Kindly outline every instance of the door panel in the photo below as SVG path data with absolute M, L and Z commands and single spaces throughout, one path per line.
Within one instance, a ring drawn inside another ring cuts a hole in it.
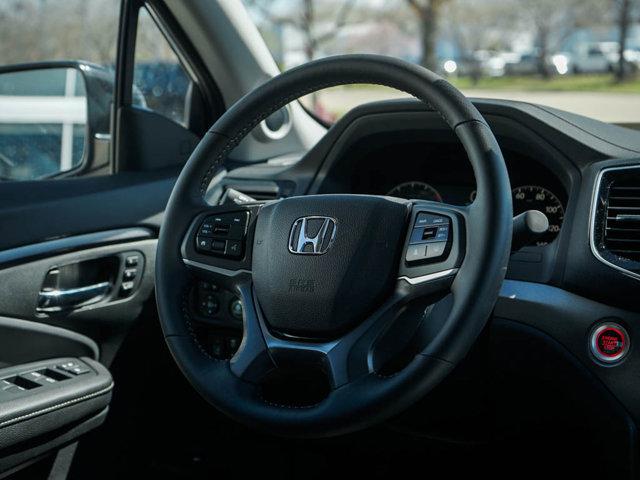
M 89 178 L 48 181 L 0 183 L 0 224 L 2 228 L 0 239 L 0 252 L 12 248 L 30 245 L 53 239 L 130 227 L 145 226 L 157 232 L 159 228 L 166 203 L 176 179 L 177 169 L 167 171 L 144 173 L 125 173 L 109 176 Z

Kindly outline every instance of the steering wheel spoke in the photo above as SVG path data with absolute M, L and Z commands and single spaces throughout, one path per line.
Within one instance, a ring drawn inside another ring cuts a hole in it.
M 231 360 L 230 366 L 233 373 L 243 380 L 258 382 L 266 377 L 272 369 L 306 366 L 320 369 L 326 376 L 332 389 L 336 389 L 378 369 L 381 362 L 376 356 L 376 345 L 406 304 L 406 291 L 399 287 L 384 304 L 358 326 L 338 338 L 325 341 L 291 337 L 273 332 L 269 327 L 260 309 L 255 293 L 251 294 L 246 283 L 239 290 L 244 306 L 244 336 L 239 350 Z

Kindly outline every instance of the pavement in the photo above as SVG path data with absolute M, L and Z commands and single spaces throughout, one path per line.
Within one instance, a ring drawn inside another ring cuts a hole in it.
M 640 123 L 640 93 L 574 92 L 561 92 L 478 90 L 463 90 L 466 95 L 471 97 L 507 99 L 545 105 L 611 123 Z M 318 95 L 322 104 L 328 111 L 343 114 L 350 109 L 360 104 L 376 100 L 407 97 L 404 93 L 375 87 L 370 89 L 366 88 L 336 88 L 322 91 Z

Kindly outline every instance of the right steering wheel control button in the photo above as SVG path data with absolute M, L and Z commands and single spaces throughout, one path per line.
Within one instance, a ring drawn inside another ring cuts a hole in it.
M 426 258 L 430 259 L 435 258 L 439 258 L 443 256 L 445 252 L 446 248 L 446 242 L 437 242 L 435 243 L 431 243 L 426 246 L 427 250 L 426 251 Z
M 409 263 L 429 260 L 430 261 L 436 260 L 444 257 L 447 251 L 447 246 L 451 239 L 451 221 L 449 217 L 442 215 L 423 212 L 417 214 L 412 229 L 411 235 L 405 256 L 405 260 Z
M 417 245 L 409 245 L 405 258 L 406 261 L 409 262 L 424 260 L 426 257 L 426 245 L 422 244 Z
M 428 213 L 419 213 L 416 218 L 415 227 L 434 225 L 440 225 L 449 224 L 449 218 L 445 216 L 441 215 L 434 214 Z
M 449 240 L 450 230 L 450 219 L 446 216 L 422 213 L 419 213 L 414 223 L 410 241 L 410 246 L 421 243 L 440 242 L 445 242 Z
M 598 326 L 591 332 L 590 345 L 591 352 L 598 361 L 607 364 L 614 364 L 620 362 L 626 355 L 630 346 L 629 336 L 625 328 L 618 323 L 608 322 Z

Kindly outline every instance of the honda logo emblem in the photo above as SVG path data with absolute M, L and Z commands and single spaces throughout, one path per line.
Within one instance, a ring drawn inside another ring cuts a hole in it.
M 319 216 L 309 216 L 297 219 L 292 226 L 289 239 L 289 251 L 294 254 L 313 255 L 320 255 L 326 253 L 335 238 L 337 228 L 335 219 L 329 217 Z

